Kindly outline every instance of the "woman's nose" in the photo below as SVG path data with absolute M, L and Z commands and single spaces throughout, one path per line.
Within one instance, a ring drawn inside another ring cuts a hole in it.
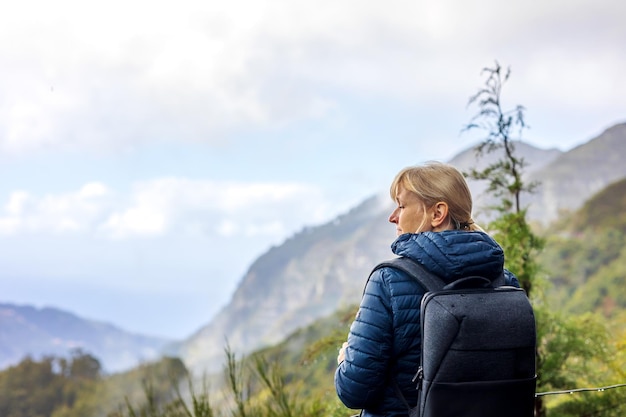
M 397 223 L 397 219 L 396 210 L 394 210 L 390 215 L 388 219 L 389 222 L 393 223 Z

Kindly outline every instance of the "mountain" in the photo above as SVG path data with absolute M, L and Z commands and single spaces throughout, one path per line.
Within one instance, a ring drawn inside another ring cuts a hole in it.
M 17 363 L 27 355 L 36 358 L 46 355 L 66 356 L 74 349 L 80 349 L 98 358 L 104 370 L 108 372 L 115 372 L 131 368 L 142 362 L 155 359 L 160 356 L 160 352 L 172 341 L 160 338 L 132 334 L 106 323 L 83 319 L 71 313 L 53 308 L 37 308 L 28 306 L 0 303 L 0 369 Z
M 596 138 L 561 155 L 543 168 L 533 172 L 528 178 L 532 181 L 539 181 L 540 185 L 536 193 L 523 199 L 524 204 L 529 204 L 528 216 L 533 219 L 540 220 L 544 225 L 554 220 L 564 211 L 572 212 L 579 208 L 582 203 L 609 184 L 626 177 L 626 166 L 624 162 L 626 155 L 626 123 L 620 123 L 606 130 Z
M 224 349 L 227 344 L 235 352 L 244 354 L 282 340 L 290 333 L 344 306 L 358 303 L 369 272 L 377 262 L 391 257 L 390 244 L 395 239 L 394 228 L 386 221 L 393 205 L 389 198 L 382 193 L 367 200 L 347 213 L 324 225 L 305 229 L 278 246 L 270 249 L 252 264 L 240 283 L 230 302 L 206 325 L 180 344 L 177 353 L 192 372 L 216 371 L 223 364 Z M 546 181 L 530 201 L 529 217 L 543 221 L 554 220 L 562 208 L 576 209 L 589 197 L 617 177 L 626 175 L 626 168 L 622 161 L 626 156 L 626 124 L 615 126 L 589 142 L 568 152 L 553 149 L 543 150 L 524 143 L 516 143 L 516 153 L 527 161 L 526 178 Z M 476 165 L 476 158 L 471 148 L 449 161 L 463 171 Z M 481 195 L 485 185 L 471 182 L 470 186 L 475 196 L 476 220 L 480 223 L 480 207 L 488 201 Z M 542 211 L 542 204 L 548 205 L 550 210 Z M 487 158 L 498 158 L 494 154 Z
M 247 353 L 260 347 L 279 342 L 291 332 L 335 311 L 339 307 L 357 303 L 374 260 L 392 257 L 390 246 L 394 236 L 394 228 L 386 222 L 391 202 L 378 197 L 372 197 L 349 212 L 326 224 L 319 227 L 305 229 L 277 247 L 272 248 L 253 263 L 241 282 L 228 305 L 208 324 L 184 342 L 179 353 L 189 369 L 196 370 L 216 370 L 221 366 L 226 342 L 234 351 Z

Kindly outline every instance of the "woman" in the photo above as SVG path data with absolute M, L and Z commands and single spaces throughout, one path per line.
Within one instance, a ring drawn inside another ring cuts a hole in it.
M 420 361 L 420 303 L 425 291 L 415 279 L 396 269 L 383 268 L 374 272 L 367 283 L 357 316 L 351 327 L 348 339 L 339 352 L 335 383 L 338 396 L 348 408 L 363 409 L 362 416 L 408 416 L 407 405 L 397 392 L 398 386 L 410 405 L 415 406 L 417 399 L 416 384 L 412 381 Z M 398 237 L 392 244 L 392 251 L 397 255 L 411 258 L 448 283 L 468 275 L 478 275 L 494 280 L 503 273 L 504 256 L 501 247 L 474 223 L 471 216 L 472 202 L 470 191 L 462 174 L 451 165 L 433 162 L 424 165 L 406 168 L 398 173 L 390 187 L 390 195 L 397 205 L 388 220 L 395 224 Z M 507 284 L 519 286 L 514 276 L 505 270 Z

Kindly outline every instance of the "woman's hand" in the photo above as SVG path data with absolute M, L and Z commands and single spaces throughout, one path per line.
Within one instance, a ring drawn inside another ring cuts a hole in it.
M 346 343 L 345 341 L 342 346 L 339 350 L 339 353 L 337 359 L 337 363 L 340 364 L 345 358 L 345 350 L 348 345 L 347 341 Z

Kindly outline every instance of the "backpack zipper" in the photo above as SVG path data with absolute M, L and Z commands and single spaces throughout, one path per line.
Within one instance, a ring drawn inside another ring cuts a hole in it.
M 416 373 L 412 379 L 412 382 L 416 382 L 417 380 L 417 389 L 420 390 L 422 385 L 423 376 L 424 372 L 423 373 L 423 368 L 420 364 Z

